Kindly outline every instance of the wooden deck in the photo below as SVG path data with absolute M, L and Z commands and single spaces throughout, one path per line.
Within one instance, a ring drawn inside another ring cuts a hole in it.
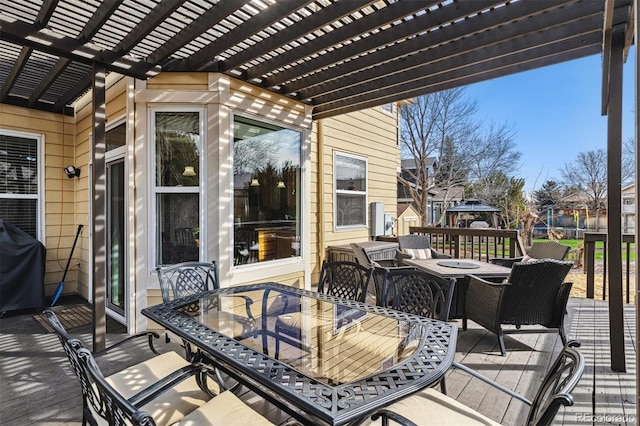
M 42 425 L 81 424 L 81 398 L 80 389 L 57 339 L 54 334 L 48 334 L 29 314 L 0 318 L 0 425 Z M 625 308 L 627 361 L 627 373 L 614 373 L 609 369 L 608 314 L 606 302 L 572 298 L 569 307 L 568 327 L 569 337 L 578 339 L 582 342 L 581 352 L 585 355 L 587 367 L 584 375 L 574 394 L 576 404 L 564 410 L 556 417 L 556 424 L 576 425 L 583 424 L 635 424 L 636 387 L 635 383 L 636 353 L 635 330 L 635 309 L 631 304 Z M 561 348 L 561 343 L 557 334 L 512 334 L 505 338 L 508 352 L 507 356 L 500 356 L 496 337 L 477 327 L 459 333 L 457 360 L 532 399 L 544 373 Z M 465 404 L 506 425 L 522 425 L 526 418 L 527 407 L 460 371 L 451 370 L 447 377 L 448 394 Z M 101 366 L 106 374 L 151 356 L 145 342 L 141 341 L 127 350 L 116 350 L 100 359 Z M 246 390 L 241 397 L 273 421 L 282 422 L 287 416 Z M 89 344 L 91 334 L 88 326 L 71 329 L 71 334 Z M 114 342 L 122 338 L 120 326 L 109 322 L 109 341 Z M 166 345 L 161 338 L 157 345 L 161 351 L 177 349 L 175 342 Z

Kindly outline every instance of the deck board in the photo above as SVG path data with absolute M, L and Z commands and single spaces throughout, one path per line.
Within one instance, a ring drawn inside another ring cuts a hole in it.
M 81 425 L 81 399 L 80 388 L 55 335 L 46 332 L 28 315 L 0 318 L 0 424 Z M 587 416 L 594 415 L 591 396 L 595 395 L 595 415 L 616 415 L 613 424 L 635 424 L 636 375 L 635 307 L 625 304 L 625 344 L 627 356 L 627 373 L 615 373 L 609 368 L 608 307 L 605 301 L 570 298 L 567 322 L 568 337 L 580 340 L 582 344 L 580 350 L 586 357 L 586 372 L 574 393 L 575 404 L 559 412 L 554 424 L 561 425 L 585 424 Z M 507 356 L 501 356 L 496 337 L 471 322 L 468 330 L 459 332 L 456 359 L 485 375 L 529 398 L 533 398 L 541 379 L 562 346 L 558 335 L 551 333 L 506 335 Z M 524 403 L 510 398 L 463 372 L 453 369 L 446 374 L 447 394 L 493 419 L 506 425 L 520 425 L 524 423 L 528 407 Z M 143 338 L 127 350 L 117 350 L 100 358 L 99 362 L 105 374 L 110 374 L 128 365 L 139 362 L 152 356 Z M 287 414 L 261 399 L 249 390 L 242 389 L 240 397 L 276 424 L 288 419 Z M 122 327 L 108 321 L 108 342 L 112 343 L 122 338 Z M 89 325 L 71 330 L 72 336 L 80 338 L 89 347 L 91 335 Z M 156 346 L 162 351 L 180 350 L 177 338 L 167 344 L 162 337 Z M 283 345 L 284 352 L 293 350 Z

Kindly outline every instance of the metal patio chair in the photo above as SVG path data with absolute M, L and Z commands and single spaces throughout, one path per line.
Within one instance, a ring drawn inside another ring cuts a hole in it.
M 208 262 L 184 262 L 173 265 L 160 266 L 156 267 L 164 303 L 170 302 L 171 300 L 204 293 L 210 290 L 219 290 L 219 281 L 216 261 Z M 255 331 L 255 319 L 252 313 L 251 308 L 253 301 L 248 298 L 244 297 L 246 316 L 236 315 L 221 311 L 219 313 L 221 322 L 225 322 L 231 326 L 232 337 L 247 336 Z
M 462 370 L 529 406 L 525 426 L 546 426 L 551 425 L 560 408 L 564 406 L 570 406 L 574 404 L 574 399 L 571 393 L 577 385 L 584 371 L 585 363 L 584 357 L 576 348 L 580 345 L 575 341 L 570 341 L 563 349 L 547 373 L 533 400 L 528 399 L 521 395 L 459 363 L 454 362 L 454 367 Z M 491 425 L 499 425 L 499 423 L 462 404 L 454 399 L 436 391 L 432 388 L 429 388 L 393 404 L 386 408 L 378 411 L 373 415 L 372 420 L 366 419 L 360 425 L 389 424 L 389 420 L 402 425 L 414 425 L 425 426 L 449 424 L 454 425 L 474 424 Z
M 383 288 L 385 293 L 383 300 L 387 301 L 385 307 L 412 314 L 445 321 L 449 321 L 449 314 L 456 280 L 451 278 L 441 278 L 423 271 L 406 269 L 391 269 L 385 271 Z M 447 393 L 444 376 L 440 381 L 441 391 Z
M 156 425 L 196 425 L 231 424 L 273 425 L 273 424 L 246 405 L 230 391 L 226 391 L 207 400 L 201 405 L 195 404 L 186 389 L 180 389 L 185 383 L 185 376 L 199 375 L 202 387 L 206 387 L 206 374 L 209 368 L 203 364 L 187 366 L 183 367 L 161 381 L 140 392 L 134 383 L 128 383 L 130 378 L 120 381 L 113 380 L 111 376 L 105 379 L 90 352 L 84 348 L 73 348 L 87 382 L 91 384 L 91 391 L 94 396 L 92 400 L 92 408 L 106 420 L 110 426 L 139 425 L 151 426 Z M 185 405 L 186 412 L 179 411 L 177 397 L 188 401 Z M 166 388 L 180 390 L 175 396 Z M 169 394 L 171 399 L 162 398 Z M 164 401 L 160 405 L 157 401 Z
M 207 382 L 203 374 L 209 372 L 209 368 L 199 364 L 191 364 L 174 352 L 159 354 L 154 350 L 156 356 L 146 361 L 124 369 L 110 376 L 106 380 L 126 398 L 153 414 L 157 418 L 161 417 L 164 421 L 158 424 L 170 424 L 179 420 L 195 408 L 204 404 L 219 391 L 219 387 L 213 381 L 205 393 L 198 384 Z M 75 374 L 80 382 L 83 396 L 83 425 L 102 423 L 112 420 L 107 417 L 108 408 L 92 386 L 93 381 L 87 376 L 86 370 L 78 356 L 78 351 L 84 347 L 79 340 L 70 337 L 52 310 L 46 310 L 44 313 L 59 339 Z M 109 346 L 101 355 L 114 348 Z

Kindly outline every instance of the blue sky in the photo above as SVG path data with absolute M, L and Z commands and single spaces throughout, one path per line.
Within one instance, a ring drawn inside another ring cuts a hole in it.
M 478 102 L 478 117 L 493 121 L 499 124 L 507 123 L 517 130 L 515 139 L 517 150 L 522 153 L 521 168 L 512 172 L 515 176 L 525 178 L 525 191 L 530 192 L 537 189 L 548 179 L 560 180 L 560 168 L 575 158 L 576 153 L 601 148 L 606 149 L 607 117 L 601 115 L 601 55 L 593 56 L 466 86 L 467 95 Z M 624 67 L 623 96 L 623 140 L 634 136 L 634 60 L 635 48 L 632 48 Z

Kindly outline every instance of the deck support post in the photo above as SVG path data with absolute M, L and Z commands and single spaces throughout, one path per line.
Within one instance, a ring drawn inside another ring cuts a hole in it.
M 105 160 L 106 84 L 106 68 L 102 65 L 93 64 L 93 72 L 92 102 L 93 116 L 92 120 L 93 134 L 93 140 L 91 176 L 92 206 L 91 214 L 92 254 L 91 259 L 93 307 L 93 353 L 103 350 L 106 344 L 106 314 L 105 310 L 106 284 L 106 168 Z
M 622 130 L 622 90 L 623 68 L 623 53 L 625 42 L 625 33 L 624 28 L 613 28 L 611 35 L 611 50 L 609 56 L 609 62 L 604 64 L 608 69 L 608 99 L 604 100 L 607 106 L 607 231 L 608 238 L 607 247 L 609 294 L 609 319 L 611 362 L 611 370 L 621 372 L 626 371 L 624 339 L 624 330 L 622 280 L 622 242 L 621 197 L 622 178 L 621 174 Z

